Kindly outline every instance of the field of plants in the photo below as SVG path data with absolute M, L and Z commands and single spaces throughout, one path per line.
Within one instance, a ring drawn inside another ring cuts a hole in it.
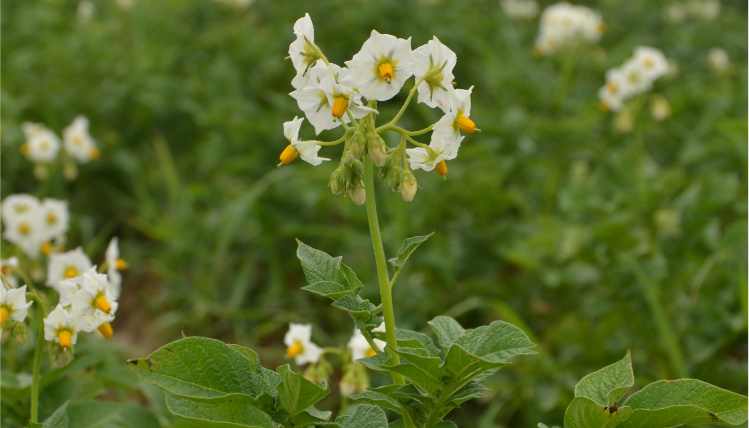
M 1 2 L 0 211 L 2 215 L 2 325 L 0 425 L 4 427 L 384 427 L 586 427 L 747 426 L 748 347 L 747 186 L 747 2 L 736 0 L 600 0 L 566 4 L 537 0 L 319 0 L 43 0 Z

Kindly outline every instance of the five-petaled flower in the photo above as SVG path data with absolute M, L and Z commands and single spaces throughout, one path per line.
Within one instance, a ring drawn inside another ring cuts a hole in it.
M 401 89 L 407 79 L 413 75 L 413 70 L 411 44 L 411 39 L 400 39 L 388 34 L 381 34 L 373 29 L 370 38 L 364 43 L 360 51 L 351 60 L 344 62 L 351 71 L 353 83 L 362 95 L 369 100 L 385 101 L 395 96 Z
M 309 363 L 316 363 L 324 351 L 311 341 L 311 324 L 300 324 L 290 323 L 288 332 L 285 335 L 284 342 L 287 347 L 286 353 L 290 358 L 294 358 L 297 365 L 301 365 Z

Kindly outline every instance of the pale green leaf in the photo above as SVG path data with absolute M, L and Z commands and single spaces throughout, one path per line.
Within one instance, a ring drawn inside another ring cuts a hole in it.
M 575 388 L 575 397 L 586 397 L 603 406 L 609 406 L 617 403 L 632 386 L 634 383 L 634 377 L 631 365 L 631 355 L 629 350 L 623 359 L 615 363 L 587 375 L 580 380 Z
M 428 323 L 435 333 L 440 344 L 445 352 L 451 347 L 455 339 L 465 333 L 465 329 L 453 318 L 446 316 L 438 316 L 428 322 Z
M 357 406 L 353 413 L 341 423 L 341 428 L 384 428 L 388 427 L 388 421 L 384 410 L 379 407 L 367 404 L 363 405 Z
M 68 428 L 69 424 L 69 421 L 67 413 L 67 406 L 70 401 L 66 401 L 51 415 L 43 422 L 42 427 L 45 428 Z
M 520 355 L 536 354 L 530 348 L 535 346 L 528 338 L 522 330 L 511 324 L 501 321 L 495 321 L 487 326 L 482 326 L 467 332 L 453 340 L 453 346 L 460 346 L 469 353 L 488 361 L 505 363 L 511 358 Z
M 169 410 L 176 415 L 187 419 L 194 425 L 206 428 L 271 428 L 275 426 L 269 415 L 254 407 L 232 402 L 200 402 L 166 393 L 166 403 Z
M 308 282 L 312 284 L 323 281 L 329 281 L 341 284 L 346 283 L 346 278 L 340 269 L 341 261 L 341 256 L 332 258 L 329 254 L 313 248 L 297 240 L 298 244 L 297 256 L 301 263 L 303 270 Z
M 281 376 L 282 382 L 277 388 L 280 407 L 288 412 L 292 417 L 298 414 L 317 403 L 329 394 L 330 390 L 325 381 L 318 385 L 304 378 L 302 374 L 293 372 L 288 365 L 284 365 L 277 368 L 277 372 Z
M 628 407 L 613 408 L 601 405 L 586 397 L 577 397 L 572 400 L 565 413 L 564 422 L 564 428 L 609 428 L 617 426 L 623 421 L 630 417 L 632 413 L 632 409 Z
M 406 262 L 408 258 L 418 246 L 432 236 L 434 232 L 430 234 L 423 236 L 417 236 L 406 239 L 403 243 L 397 254 L 397 258 L 391 258 L 388 262 L 396 269 L 400 269 Z
M 337 300 L 346 295 L 354 297 L 355 293 L 347 284 L 343 284 L 331 281 L 319 281 L 321 282 L 316 282 L 302 288 L 302 290 L 308 291 L 320 295 L 324 297 L 328 297 L 334 300 Z

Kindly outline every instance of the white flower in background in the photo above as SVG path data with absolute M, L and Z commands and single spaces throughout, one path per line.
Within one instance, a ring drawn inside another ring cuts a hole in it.
M 598 93 L 602 109 L 606 111 L 619 111 L 626 100 L 632 97 L 650 90 L 655 80 L 668 73 L 670 69 L 669 62 L 660 50 L 649 47 L 637 47 L 633 57 L 629 59 L 619 67 L 608 70 L 606 74 L 606 82 L 603 87 L 599 89 Z
M 69 225 L 69 213 L 67 201 L 45 198 L 42 202 L 40 208 L 44 226 L 44 233 L 47 238 L 45 241 L 54 240 L 61 244 L 65 242 L 65 234 L 67 233 Z
M 46 286 L 47 285 L 59 291 L 59 282 L 64 279 L 69 279 L 77 277 L 92 268 L 91 260 L 83 252 L 82 248 L 79 247 L 75 249 L 64 253 L 51 254 L 49 258 Z
M 18 280 L 17 276 L 13 274 L 14 270 L 19 267 L 19 259 L 14 256 L 7 259 L 0 259 L 0 270 L 7 280 L 12 288 L 18 288 Z M 4 287 L 6 285 L 4 281 L 3 283 Z
M 296 78 L 292 81 L 292 85 L 297 89 L 306 86 L 308 69 L 322 56 L 319 49 L 314 43 L 314 29 L 312 21 L 308 13 L 305 16 L 297 20 L 293 27 L 294 33 L 298 38 L 290 44 L 288 53 L 293 65 L 297 72 Z
M 94 14 L 96 9 L 94 4 L 89 0 L 83 0 L 79 2 L 77 9 L 77 17 L 80 22 L 86 22 L 90 21 Z
M 597 43 L 605 30 L 605 26 L 599 13 L 587 7 L 574 5 L 564 2 L 560 2 L 547 7 L 541 15 L 539 33 L 536 40 L 535 49 L 540 54 L 550 54 L 560 49 L 573 46 L 582 43 Z
M 280 156 L 281 164 L 288 164 L 299 156 L 305 161 L 316 166 L 329 158 L 319 158 L 317 155 L 321 147 L 317 141 L 299 141 L 298 136 L 299 130 L 304 119 L 295 117 L 293 120 L 284 123 L 284 134 L 290 143 Z
M 119 272 L 128 268 L 128 264 L 125 260 L 120 258 L 119 255 L 118 238 L 113 236 L 105 252 L 105 259 L 107 267 L 107 275 L 111 288 L 112 293 L 115 298 L 119 298 L 121 291 L 122 276 Z
M 116 0 L 117 5 L 121 8 L 119 9 L 126 10 L 124 11 L 130 10 L 133 6 L 135 2 L 135 0 Z
M 371 357 L 376 355 L 377 351 L 373 350 L 362 333 L 357 329 L 355 329 L 353 335 L 347 344 L 347 348 L 351 350 L 352 354 L 352 363 L 362 358 Z M 373 339 L 374 343 L 379 348 L 378 351 L 383 351 L 387 342 L 377 339 Z
M 417 81 L 427 74 L 431 73 L 429 77 L 418 86 L 418 101 L 423 103 L 432 108 L 438 107 L 447 113 L 449 111 L 450 99 L 448 88 L 452 86 L 453 76 L 452 71 L 457 61 L 456 54 L 443 44 L 434 36 L 432 40 L 414 50 L 412 55 L 414 76 Z
M 686 9 L 691 15 L 702 19 L 708 21 L 715 19 L 720 13 L 721 6 L 719 0 L 690 0 L 686 2 Z
M 352 60 L 346 61 L 347 67 L 351 70 L 353 83 L 360 93 L 369 100 L 385 101 L 390 99 L 398 93 L 407 79 L 413 75 L 412 64 L 411 39 L 403 40 L 387 34 L 380 34 L 376 30 L 372 30 L 370 38 L 364 43 L 360 51 L 353 56 Z
M 600 100 L 602 109 L 606 111 L 619 111 L 622 107 L 624 98 L 629 95 L 631 91 L 627 85 L 627 81 L 621 68 L 615 68 L 607 71 L 606 76 L 606 82 L 604 86 L 600 88 L 598 93 Z
M 641 68 L 645 78 L 651 82 L 667 74 L 669 70 L 669 62 L 661 51 L 652 47 L 640 46 L 635 49 L 632 60 Z
M 8 241 L 22 249 L 31 259 L 36 259 L 39 255 L 42 245 L 45 241 L 44 227 L 44 222 L 40 205 L 37 199 L 29 195 L 10 195 L 3 201 L 2 212 L 2 216 L 4 227 L 3 237 Z
M 52 312 L 43 320 L 44 324 L 44 328 L 45 340 L 57 343 L 63 348 L 69 348 L 77 343 L 77 334 L 81 329 L 81 321 L 80 314 L 73 310 L 69 311 L 65 310 L 59 303 Z
M 428 149 L 421 147 L 406 149 L 409 158 L 408 159 L 411 169 L 422 169 L 426 171 L 430 171 L 434 169 L 439 175 L 444 176 L 447 172 L 446 161 L 454 159 L 457 155 L 463 136 L 447 136 L 447 139 L 442 135 L 436 131 L 432 133 L 431 141 Z
M 505 14 L 514 19 L 527 20 L 535 18 L 538 13 L 539 7 L 537 3 L 533 0 L 500 0 L 500 4 Z
M 9 318 L 17 322 L 24 322 L 27 314 L 27 309 L 32 305 L 33 301 L 26 302 L 26 285 L 19 288 L 7 289 L 4 284 L 0 289 L 0 324 L 2 324 Z
M 466 90 L 462 89 L 453 89 L 451 85 L 448 89 L 450 100 L 447 114 L 442 117 L 434 126 L 434 131 L 441 134 L 445 142 L 459 138 L 461 131 L 469 133 L 474 133 L 478 130 L 474 122 L 469 118 L 471 110 L 471 102 L 470 98 L 473 87 Z
M 42 163 L 49 163 L 55 160 L 60 149 L 60 138 L 43 125 L 34 123 L 24 122 L 21 126 L 26 138 L 26 142 L 21 146 L 21 153 L 33 162 Z
M 65 151 L 80 163 L 85 163 L 91 160 L 95 160 L 99 158 L 100 152 L 89 133 L 89 123 L 87 118 L 79 115 L 74 120 L 69 126 L 63 129 L 63 138 Z
M 728 56 L 725 50 L 721 48 L 717 47 L 709 50 L 707 57 L 707 61 L 709 68 L 716 71 L 721 72 L 728 68 L 729 60 Z
M 298 324 L 290 323 L 288 332 L 285 335 L 284 342 L 287 347 L 287 354 L 290 358 L 294 358 L 297 365 L 302 365 L 308 363 L 316 363 L 319 359 L 323 352 L 322 349 L 311 341 L 311 324 Z
M 688 13 L 687 9 L 684 4 L 680 3 L 670 3 L 664 7 L 663 12 L 664 18 L 668 21 L 672 23 L 678 23 L 682 22 L 686 18 Z
M 5 197 L 0 208 L 0 212 L 2 216 L 3 222 L 7 223 L 12 221 L 16 217 L 36 211 L 40 210 L 41 204 L 37 198 L 28 194 L 16 194 Z

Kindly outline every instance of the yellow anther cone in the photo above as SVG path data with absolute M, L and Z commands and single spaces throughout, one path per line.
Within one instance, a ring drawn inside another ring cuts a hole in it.
M 67 268 L 65 271 L 65 277 L 68 278 L 73 278 L 79 275 L 77 269 L 70 267 L 72 268 Z
M 393 77 L 394 70 L 392 65 L 389 63 L 382 63 L 378 68 L 378 72 L 380 77 L 390 83 Z
M 6 308 L 0 308 L 0 324 L 4 323 L 7 318 L 9 314 Z
M 96 298 L 95 303 L 95 307 L 100 310 L 106 313 L 108 313 L 111 311 L 111 307 L 109 303 L 106 299 L 105 297 L 101 296 Z
M 108 339 L 112 337 L 113 333 L 113 329 L 110 323 L 109 322 L 105 322 L 105 323 L 98 327 L 99 332 L 106 338 Z
M 296 342 L 293 345 L 288 348 L 287 349 L 287 354 L 290 358 L 294 358 L 295 357 L 303 352 L 303 349 L 300 343 Z
M 71 332 L 67 330 L 64 330 L 60 332 L 59 331 L 58 335 L 60 346 L 63 348 L 69 348 L 71 345 L 72 336 Z
M 294 147 L 292 145 L 288 145 L 280 155 L 281 164 L 285 165 L 291 162 L 296 159 L 299 155 L 299 151 Z
M 446 162 L 443 160 L 436 164 L 434 169 L 440 176 L 444 176 L 446 175 L 448 170 L 447 169 Z

